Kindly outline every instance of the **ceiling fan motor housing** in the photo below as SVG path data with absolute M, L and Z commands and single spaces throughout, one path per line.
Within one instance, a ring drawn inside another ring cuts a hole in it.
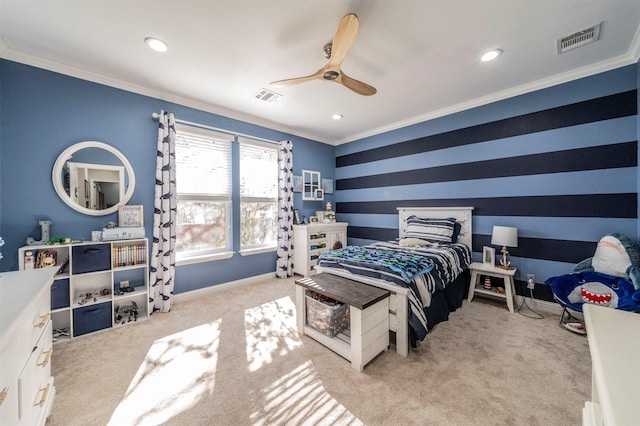
M 338 78 L 339 77 L 339 73 L 335 71 L 327 71 L 323 74 L 323 78 L 327 80 L 334 80 Z

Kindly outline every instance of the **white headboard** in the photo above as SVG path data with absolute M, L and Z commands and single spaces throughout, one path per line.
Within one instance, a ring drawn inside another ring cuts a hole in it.
M 406 219 L 413 215 L 423 218 L 455 218 L 461 225 L 461 230 L 458 238 L 458 242 L 463 243 L 472 249 L 472 215 L 473 207 L 398 207 L 399 221 L 399 237 L 404 239 L 406 232 Z

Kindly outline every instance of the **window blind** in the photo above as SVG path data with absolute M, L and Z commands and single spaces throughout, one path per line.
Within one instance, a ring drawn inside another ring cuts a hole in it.
M 258 199 L 267 200 L 277 200 L 278 194 L 278 176 L 277 153 L 277 145 L 263 142 L 245 137 L 239 137 L 238 141 L 240 145 L 240 193 L 241 199 L 251 198 L 254 200 Z
M 178 125 L 176 139 L 176 167 L 178 171 L 178 177 L 176 181 L 177 191 L 181 199 L 187 199 L 191 196 L 201 199 L 205 196 L 210 199 L 225 200 L 231 200 L 231 160 L 233 135 L 187 126 Z

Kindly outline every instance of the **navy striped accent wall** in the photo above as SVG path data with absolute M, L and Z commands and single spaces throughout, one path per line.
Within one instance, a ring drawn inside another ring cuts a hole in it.
M 638 66 L 634 65 L 425 122 L 336 147 L 336 210 L 339 220 L 349 222 L 349 244 L 361 244 L 396 238 L 398 231 L 397 206 L 474 206 L 473 258 L 480 260 L 483 245 L 489 245 L 493 225 L 514 226 L 519 229 L 519 246 L 510 250 L 512 261 L 519 269 L 519 279 L 526 279 L 526 274 L 535 274 L 539 284 L 549 277 L 569 272 L 575 263 L 593 255 L 598 240 L 606 233 L 620 232 L 638 240 L 638 142 Z

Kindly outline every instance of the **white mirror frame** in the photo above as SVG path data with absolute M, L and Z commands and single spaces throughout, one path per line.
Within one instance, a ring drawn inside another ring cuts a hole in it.
M 73 145 L 63 151 L 59 156 L 54 164 L 52 172 L 52 181 L 56 192 L 61 199 L 69 206 L 78 212 L 93 216 L 101 216 L 111 214 L 117 212 L 119 206 L 127 204 L 132 197 L 135 187 L 135 175 L 132 166 L 126 157 L 119 151 L 113 147 L 105 143 L 96 141 L 85 141 Z M 78 151 L 86 148 L 101 148 L 115 155 L 123 164 L 128 175 L 128 183 L 126 191 L 122 199 L 115 205 L 105 209 L 99 210 L 95 210 L 84 207 L 74 203 L 70 195 L 66 193 L 61 177 L 66 163 L 73 154 Z

